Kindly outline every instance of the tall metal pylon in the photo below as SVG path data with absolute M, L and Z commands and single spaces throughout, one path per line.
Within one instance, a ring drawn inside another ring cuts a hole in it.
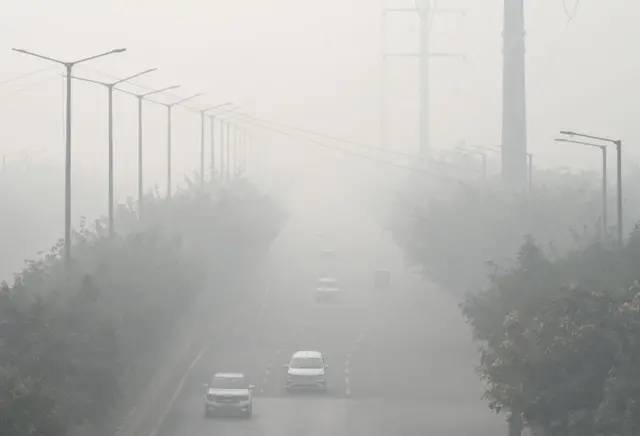
M 525 37 L 523 0 L 504 0 L 503 58 L 503 102 L 502 125 L 502 173 L 505 184 L 517 191 L 524 192 L 527 188 L 528 171 L 527 162 L 526 80 L 525 61 Z
M 465 11 L 460 9 L 438 8 L 433 8 L 432 0 L 415 0 L 415 7 L 409 8 L 387 8 L 385 0 L 381 0 L 382 4 L 380 49 L 381 53 L 381 77 L 380 128 L 380 140 L 381 148 L 387 149 L 386 109 L 387 97 L 387 85 L 386 62 L 388 57 L 417 57 L 419 61 L 419 145 L 421 156 L 426 157 L 430 149 L 430 61 L 432 57 L 446 57 L 465 58 L 464 54 L 442 52 L 438 53 L 430 51 L 430 35 L 434 14 L 445 13 L 465 15 Z M 403 12 L 417 13 L 420 19 L 420 49 L 418 53 L 386 53 L 385 47 L 386 37 L 386 24 L 388 13 Z

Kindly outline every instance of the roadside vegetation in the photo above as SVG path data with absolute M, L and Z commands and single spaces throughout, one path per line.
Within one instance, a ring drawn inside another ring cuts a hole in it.
M 615 244 L 613 228 L 608 238 L 602 238 L 598 182 L 596 177 L 546 174 L 554 183 L 536 190 L 531 199 L 514 197 L 496 187 L 459 184 L 442 193 L 415 186 L 398 203 L 391 229 L 410 261 L 432 280 L 457 292 L 463 313 L 481 346 L 478 373 L 488 384 L 486 396 L 492 411 L 509 413 L 512 431 L 522 425 L 534 429 L 539 436 L 628 436 L 640 434 L 640 261 L 640 229 L 630 230 L 624 248 Z M 637 213 L 627 204 L 629 214 Z
M 39 259 L 29 261 L 12 283 L 3 283 L 0 289 L 0 434 L 15 436 L 64 436 L 81 427 L 91 429 L 90 434 L 100 434 L 111 425 L 123 399 L 133 397 L 142 388 L 153 362 L 158 361 L 181 324 L 185 323 L 197 299 L 204 293 L 209 293 L 213 302 L 222 301 L 237 289 L 232 284 L 256 271 L 283 223 L 283 213 L 277 205 L 244 180 L 238 180 L 223 188 L 213 185 L 205 194 L 194 186 L 177 194 L 170 200 L 148 196 L 141 218 L 131 204 L 121 206 L 117 216 L 117 236 L 109 238 L 104 220 L 82 225 L 74 234 L 73 262 L 69 271 L 65 273 L 61 242 Z

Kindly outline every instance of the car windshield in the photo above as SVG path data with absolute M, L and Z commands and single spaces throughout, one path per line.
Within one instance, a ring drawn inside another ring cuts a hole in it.
M 322 359 L 319 357 L 301 358 L 303 357 L 294 357 L 290 363 L 290 367 L 296 369 L 318 369 L 324 367 Z
M 248 389 L 249 386 L 244 377 L 214 377 L 212 383 L 211 388 L 216 389 Z

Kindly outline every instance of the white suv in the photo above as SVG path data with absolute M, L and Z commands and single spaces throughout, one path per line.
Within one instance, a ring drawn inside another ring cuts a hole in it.
M 317 301 L 328 300 L 334 300 L 338 298 L 340 294 L 340 288 L 338 282 L 335 278 L 327 278 L 318 278 L 317 285 L 315 295 Z
M 328 366 L 325 362 L 324 356 L 319 351 L 298 351 L 292 357 L 289 363 L 284 365 L 287 370 L 286 390 L 289 391 L 296 389 L 317 389 L 322 391 L 326 391 L 327 387 L 326 370 Z
M 244 375 L 240 373 L 216 373 L 213 377 L 211 384 L 205 384 L 204 387 L 206 391 L 205 402 L 205 418 L 213 417 L 215 414 L 222 413 L 239 414 L 247 418 L 252 417 L 252 393 L 253 385 L 248 384 Z

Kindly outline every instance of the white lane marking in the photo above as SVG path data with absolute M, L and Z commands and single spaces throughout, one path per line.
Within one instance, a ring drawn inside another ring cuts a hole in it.
M 137 410 L 137 406 L 133 407 L 133 408 L 127 416 L 127 418 L 128 418 L 133 415 L 136 411 Z
M 184 385 L 188 376 L 197 363 L 202 357 L 210 345 L 205 345 L 193 362 L 192 362 L 183 376 L 177 388 L 172 397 L 168 406 L 160 418 L 156 427 L 151 434 L 151 436 L 155 436 L 159 428 L 169 411 L 171 409 Z M 270 292 L 270 288 L 267 286 L 265 290 L 259 313 L 256 322 L 262 319 L 265 311 Z M 137 410 L 137 404 L 131 411 L 114 436 L 119 436 L 127 421 Z M 193 346 L 194 342 L 189 345 L 189 349 Z M 265 390 L 261 390 L 262 393 Z
M 173 406 L 176 400 L 183 388 L 187 378 L 195 366 L 198 362 L 203 356 L 206 351 L 209 347 L 207 346 L 203 347 L 198 355 L 192 362 L 181 379 L 179 384 L 169 402 L 169 403 L 160 417 L 158 421 L 154 430 L 152 431 L 151 436 L 155 436 L 166 416 L 170 410 Z
M 351 395 L 351 391 L 349 387 L 347 387 L 345 392 L 346 396 L 350 396 Z
M 119 435 L 122 431 L 124 428 L 126 423 L 137 410 L 137 406 L 138 405 L 134 406 L 125 419 L 122 424 L 118 427 L 118 431 L 116 432 L 114 436 L 119 436 Z
M 266 376 L 268 377 L 270 374 L 270 369 L 266 369 L 265 372 Z
M 259 316 L 261 319 L 264 314 L 266 307 L 270 288 L 267 286 L 265 289 L 263 300 L 261 304 L 261 306 Z
M 349 373 L 349 369 L 350 368 L 346 367 L 344 372 L 346 373 L 344 374 L 348 374 Z

